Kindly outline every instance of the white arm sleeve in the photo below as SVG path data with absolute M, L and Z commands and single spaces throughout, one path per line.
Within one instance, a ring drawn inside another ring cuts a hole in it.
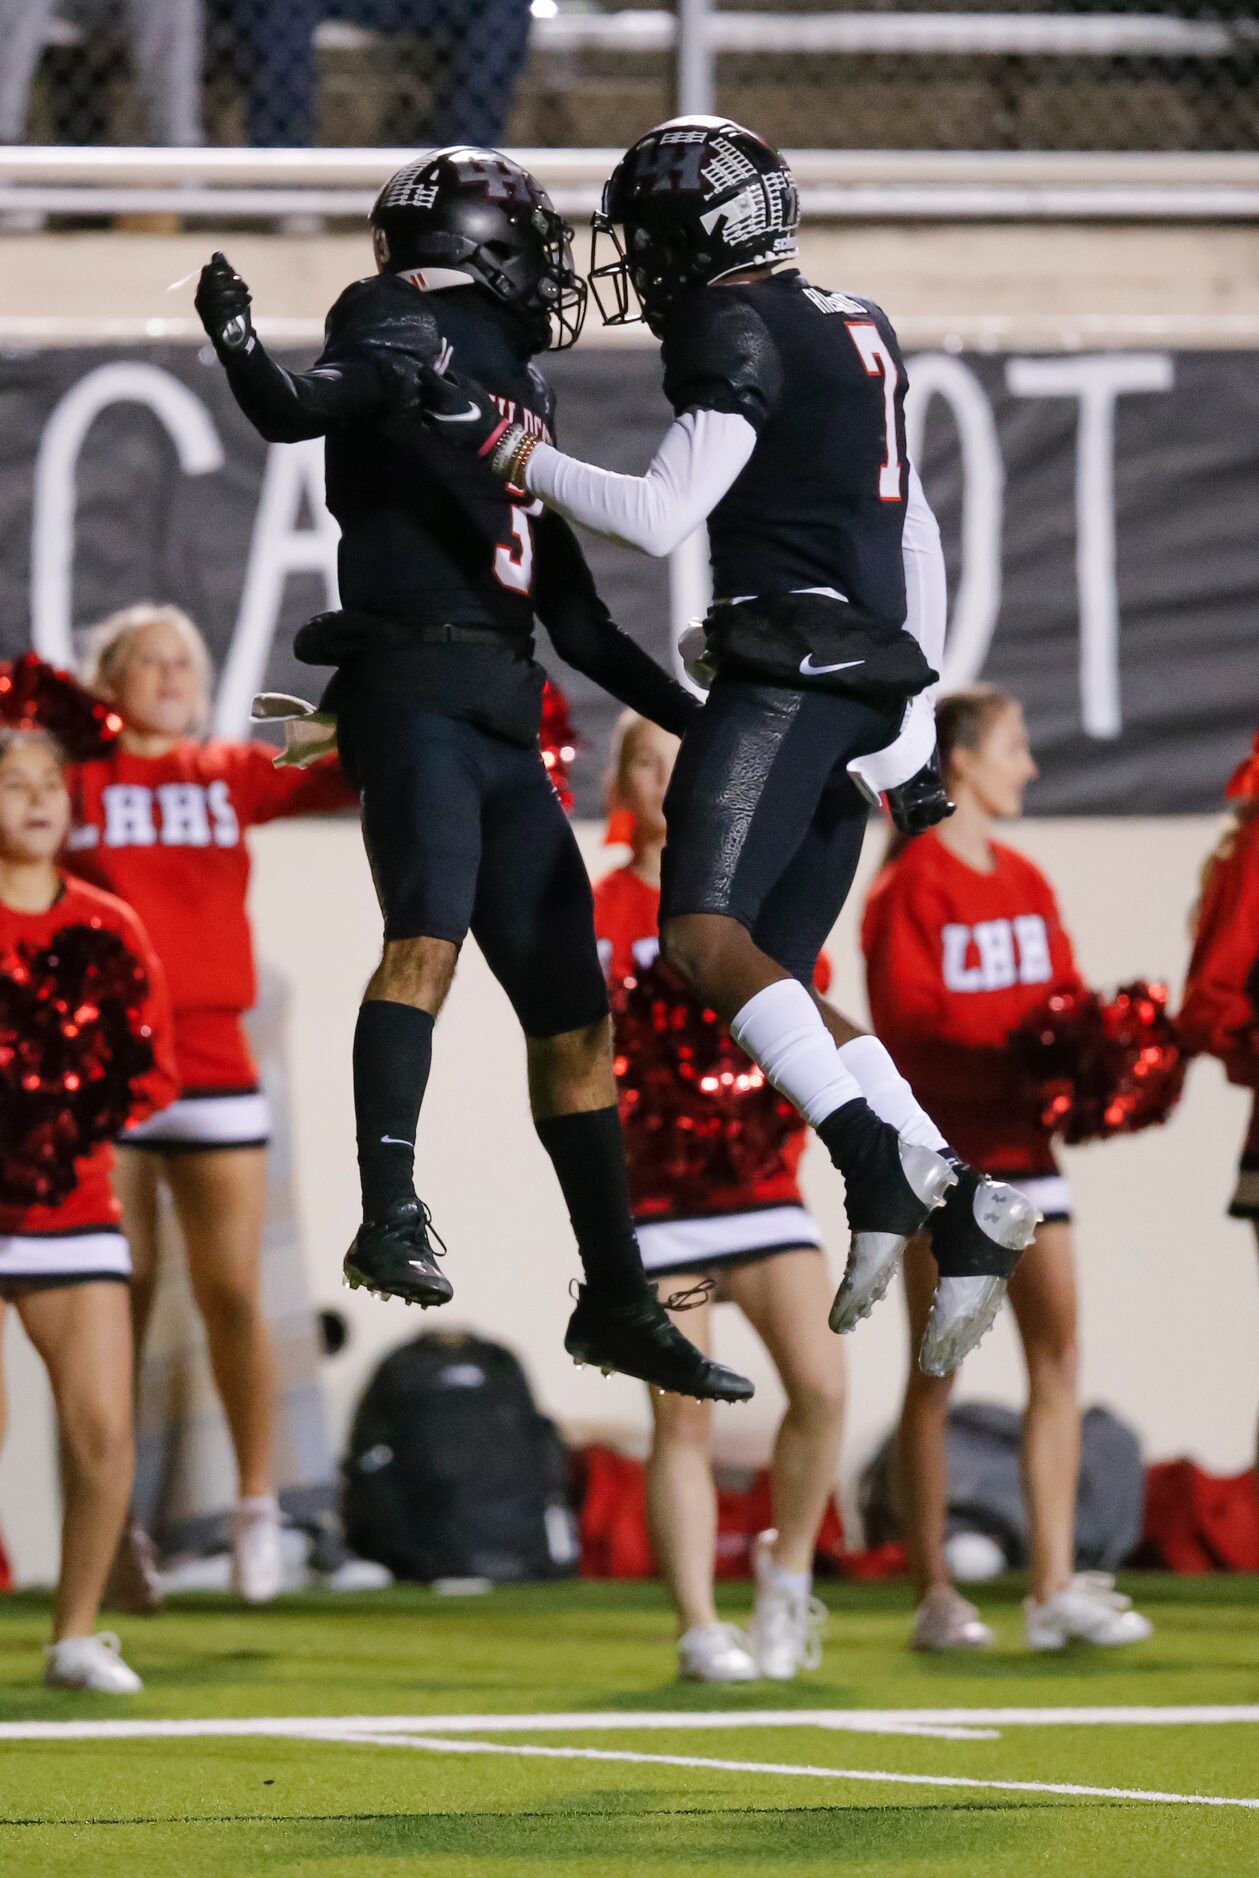
M 941 671 L 947 618 L 947 592 L 945 566 L 939 529 L 915 467 L 910 465 L 902 547 L 907 603 L 905 627 L 919 643 L 932 669 Z M 877 800 L 880 794 L 913 778 L 929 759 L 935 746 L 934 703 L 938 685 L 933 685 L 908 702 L 897 739 L 876 753 L 851 760 L 848 771 L 867 798 Z
M 908 477 L 908 492 L 902 546 L 907 603 L 906 628 L 918 641 L 931 667 L 940 672 L 943 657 L 947 615 L 947 593 L 945 567 L 939 527 L 924 492 L 917 470 L 911 464 Z
M 756 430 L 738 413 L 696 410 L 675 419 L 643 477 L 610 472 L 570 457 L 544 442 L 530 456 L 525 475 L 528 491 L 569 519 L 604 536 L 656 556 L 666 556 L 704 521 L 744 468 L 756 444 Z

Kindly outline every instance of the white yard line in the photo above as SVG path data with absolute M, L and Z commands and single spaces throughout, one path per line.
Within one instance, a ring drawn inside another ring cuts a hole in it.
M 1101 1798 L 1259 1810 L 1259 1799 L 1083 1785 L 1077 1783 L 1003 1780 L 961 1776 L 921 1774 L 668 1755 L 590 1748 L 494 1743 L 431 1736 L 346 1734 L 340 1738 L 343 1742 L 404 1747 L 452 1755 L 483 1754 L 673 1767 L 687 1769 L 952 1789 L 961 1788 L 1089 1798 Z
M 909 1735 L 953 1731 L 944 1738 L 992 1738 L 992 1731 L 1012 1727 L 1259 1725 L 1259 1704 L 1241 1705 L 907 1709 L 898 1710 L 840 1709 L 542 1712 L 537 1713 L 361 1716 L 307 1716 L 217 1719 L 25 1721 L 0 1722 L 0 1740 L 32 1740 L 335 1736 L 345 1732 L 426 1734 L 580 1732 L 641 1732 L 757 1728 L 817 1728 L 842 1732 Z

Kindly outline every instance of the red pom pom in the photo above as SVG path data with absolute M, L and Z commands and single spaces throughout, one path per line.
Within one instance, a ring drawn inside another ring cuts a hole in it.
M 662 960 L 613 984 L 611 997 L 617 1048 L 615 1065 L 632 1195 L 636 1210 L 660 1201 L 684 1215 L 707 1212 L 714 1189 L 744 1187 L 784 1171 L 783 1147 L 802 1126 L 797 1112 L 766 1082 L 761 1070 L 742 1053 L 714 1012 L 699 1005 Z
M 1167 988 L 1159 984 L 1137 981 L 1122 987 L 1108 1003 L 1089 990 L 1053 992 L 1040 1012 L 1012 1034 L 1008 1044 L 1024 1075 L 1036 1086 L 1040 1120 L 1046 1129 L 1071 1145 L 1133 1132 L 1164 1122 L 1177 1105 L 1183 1086 L 1186 1058 L 1167 1012 Z
M 571 724 L 566 694 L 548 679 L 543 692 L 540 738 L 543 760 L 565 812 L 572 813 L 574 799 L 569 783 L 569 768 L 582 744 Z
M 149 987 L 143 967 L 118 936 L 94 923 L 63 928 L 43 951 L 21 946 L 0 962 L 0 1205 L 58 1205 L 75 1187 L 77 1158 L 122 1132 L 136 1104 L 136 1084 L 153 1068 L 153 1050 L 139 1013 Z
M 31 652 L 14 661 L 0 664 L 0 724 L 12 727 L 41 730 L 54 737 L 71 761 L 81 762 L 106 754 L 122 732 L 122 718 L 87 690 L 69 673 L 53 667 Z

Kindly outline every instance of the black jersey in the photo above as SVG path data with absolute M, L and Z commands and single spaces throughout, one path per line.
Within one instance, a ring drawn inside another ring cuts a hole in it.
M 700 408 L 741 414 L 757 431 L 757 443 L 747 465 L 707 521 L 716 600 L 754 596 L 765 599 L 826 588 L 838 595 L 850 621 L 884 637 L 902 627 L 907 612 L 901 543 L 908 482 L 904 421 L 905 366 L 893 329 L 881 309 L 869 301 L 813 287 L 794 269 L 747 285 L 703 287 L 684 296 L 670 314 L 663 342 L 664 388 L 677 414 Z
M 383 686 L 402 686 L 422 705 L 528 740 L 536 733 L 543 674 L 531 657 L 535 615 L 542 620 L 561 656 L 631 707 L 679 734 L 695 709 L 687 694 L 609 620 L 570 528 L 535 502 L 511 492 L 481 460 L 454 451 L 415 420 L 417 366 L 451 366 L 484 384 L 509 418 L 549 441 L 554 421 L 554 395 L 532 358 L 529 336 L 513 314 L 476 285 L 423 293 L 405 275 L 378 275 L 347 287 L 328 315 L 323 353 L 311 371 L 291 374 L 271 359 L 260 342 L 222 357 L 237 401 L 262 435 L 276 442 L 325 437 L 327 506 L 341 528 L 338 573 L 344 615 L 323 615 L 298 636 L 296 651 L 310 663 L 347 665 Z M 434 643 L 426 628 L 477 628 L 498 643 Z
M 528 498 L 516 498 L 478 459 L 454 452 L 412 420 L 371 415 L 328 431 L 326 450 L 326 504 L 341 528 L 339 580 L 344 605 L 367 614 L 489 626 L 528 639 L 533 631 L 533 525 Z M 524 327 L 473 286 L 422 294 L 403 277 L 384 275 L 351 286 L 328 315 L 325 349 L 314 370 L 379 358 L 390 371 L 401 346 L 407 359 L 435 365 L 440 359 L 486 386 L 508 417 L 552 442 L 555 395 L 531 357 Z

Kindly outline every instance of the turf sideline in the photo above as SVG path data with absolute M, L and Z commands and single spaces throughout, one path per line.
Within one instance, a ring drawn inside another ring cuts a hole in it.
M 844 1732 L 968 1739 L 995 1739 L 1003 1727 L 1080 1726 L 1206 1726 L 1259 1724 L 1259 1704 L 1243 1705 L 1167 1705 L 1028 1708 L 705 1710 L 552 1712 L 497 1714 L 313 1716 L 260 1718 L 32 1721 L 0 1722 L 0 1741 L 281 1736 L 307 1738 L 401 1734 L 447 1735 L 493 1733 L 681 1731 L 752 1728 L 813 1728 Z
M 338 1738 L 343 1744 L 390 1745 L 453 1755 L 483 1754 L 673 1767 L 689 1769 L 954 1789 L 961 1788 L 1088 1798 L 1103 1798 L 1162 1804 L 1179 1804 L 1259 1810 L 1259 1798 L 1188 1794 L 1151 1790 L 1088 1786 L 1075 1783 L 1022 1781 L 812 1766 L 645 1753 L 623 1750 L 477 1742 L 431 1736 L 389 1735 L 348 1733 Z

